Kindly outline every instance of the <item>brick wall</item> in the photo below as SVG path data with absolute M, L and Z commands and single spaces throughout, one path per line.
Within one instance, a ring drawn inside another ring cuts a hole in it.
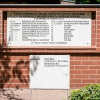
M 58 8 L 19 8 L 6 8 L 2 7 L 4 8 L 0 8 L 0 87 L 13 88 L 29 88 L 29 55 L 46 54 L 68 54 L 71 56 L 70 59 L 70 84 L 71 88 L 79 88 L 84 86 L 88 84 L 99 83 L 100 83 L 100 8 L 85 8 L 87 7 L 82 8 L 82 7 L 79 8 L 75 7 L 77 8 L 69 7 L 71 8 L 66 7 Z M 59 49 L 51 48 L 53 49 L 47 48 L 49 49 L 43 48 L 45 49 L 41 48 L 20 48 L 16 47 L 14 48 L 10 47 L 10 48 L 6 46 L 7 34 L 7 12 L 10 11 L 88 11 L 92 12 L 92 45 L 90 48 L 84 47 L 68 47 L 64 49 L 60 48 Z

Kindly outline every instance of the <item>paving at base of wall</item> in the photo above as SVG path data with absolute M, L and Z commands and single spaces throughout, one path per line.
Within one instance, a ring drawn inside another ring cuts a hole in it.
M 70 90 L 40 90 L 26 89 L 0 89 L 0 100 L 68 100 L 68 96 L 70 95 Z

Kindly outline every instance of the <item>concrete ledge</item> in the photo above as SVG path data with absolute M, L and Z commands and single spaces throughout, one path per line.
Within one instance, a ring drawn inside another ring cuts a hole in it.
M 68 100 L 68 96 L 70 95 L 70 90 L 38 90 L 24 89 L 0 89 L 0 100 Z

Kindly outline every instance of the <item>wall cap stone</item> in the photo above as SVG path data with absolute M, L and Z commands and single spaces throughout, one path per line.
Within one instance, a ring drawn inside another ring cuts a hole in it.
M 0 8 L 10 8 L 8 7 L 15 8 L 24 8 L 22 7 L 31 8 L 49 8 L 47 7 L 51 8 L 53 7 L 56 8 L 68 8 L 66 7 L 73 8 L 87 8 L 85 7 L 90 8 L 100 8 L 100 4 L 0 4 Z

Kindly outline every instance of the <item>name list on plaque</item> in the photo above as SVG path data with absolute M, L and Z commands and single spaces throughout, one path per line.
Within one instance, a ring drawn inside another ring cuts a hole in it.
M 91 46 L 91 12 L 8 12 L 7 15 L 7 45 L 10 46 Z

